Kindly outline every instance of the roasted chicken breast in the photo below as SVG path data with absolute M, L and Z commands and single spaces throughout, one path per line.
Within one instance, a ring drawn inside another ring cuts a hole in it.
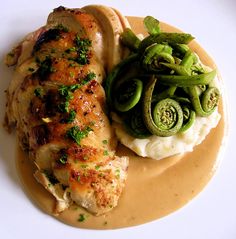
M 119 35 L 128 24 L 125 19 L 110 8 L 102 6 L 88 6 L 83 9 L 67 9 L 63 7 L 57 8 L 50 14 L 46 25 L 29 35 L 7 55 L 6 61 L 7 65 L 16 65 L 14 76 L 7 91 L 6 126 L 10 129 L 15 128 L 18 136 L 20 145 L 29 155 L 30 160 L 38 167 L 34 177 L 51 193 L 55 196 L 57 202 L 54 213 L 62 212 L 74 202 L 97 215 L 107 212 L 116 206 L 124 186 L 127 175 L 128 158 L 115 156 L 116 142 L 113 131 L 105 112 L 105 95 L 101 83 L 108 71 L 123 58 L 125 51 L 119 43 Z

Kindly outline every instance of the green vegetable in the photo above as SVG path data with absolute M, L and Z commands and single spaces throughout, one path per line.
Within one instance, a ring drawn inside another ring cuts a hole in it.
M 183 121 L 183 113 L 180 105 L 175 101 L 169 98 L 167 98 L 158 102 L 155 106 L 152 113 L 151 101 L 152 103 L 152 95 L 156 82 L 156 80 L 154 76 L 149 80 L 151 81 L 146 85 L 146 90 L 144 94 L 143 103 L 143 116 L 145 124 L 148 130 L 153 134 L 158 136 L 162 136 L 164 137 L 173 135 L 177 133 L 180 129 L 182 125 Z
M 220 96 L 219 90 L 215 87 L 212 87 L 212 82 L 217 74 L 215 69 L 209 72 L 206 71 L 195 53 L 191 50 L 187 44 L 194 39 L 190 34 L 182 33 L 171 33 L 161 32 L 159 21 L 151 16 L 147 16 L 144 20 L 144 25 L 149 35 L 144 40 L 140 41 L 131 29 L 126 29 L 122 35 L 122 41 L 133 53 L 117 65 L 108 76 L 105 82 L 105 89 L 108 102 L 111 110 L 115 111 L 124 123 L 125 130 L 132 136 L 136 138 L 146 138 L 152 135 L 167 137 L 177 133 L 187 131 L 194 123 L 196 116 L 200 116 L 204 117 L 210 115 L 216 108 L 219 102 Z
M 152 96 L 152 103 L 154 103 L 166 98 L 174 98 L 174 94 L 177 88 L 178 87 L 172 86 L 167 89 L 159 93 L 156 93 L 156 94 Z
M 199 97 L 196 86 L 195 86 L 188 89 L 189 91 L 190 99 L 192 103 L 194 109 L 197 114 L 198 115 L 204 117 L 209 116 L 216 108 L 218 104 L 220 96 L 220 94 L 219 90 L 215 87 L 209 87 L 203 94 L 202 92 L 201 100 Z
M 213 70 L 210 72 L 197 75 L 188 76 L 182 75 L 156 75 L 156 76 L 158 79 L 158 81 L 165 85 L 176 86 L 180 87 L 184 87 L 200 85 L 205 85 L 211 83 L 214 78 L 215 78 L 216 74 L 216 70 Z
M 146 16 L 144 19 L 144 25 L 147 31 L 150 35 L 152 35 L 160 33 L 160 29 L 159 22 L 158 20 L 151 16 Z
M 130 81 L 126 82 L 125 82 L 118 88 L 117 93 L 118 96 L 115 99 L 114 105 L 117 111 L 124 112 L 129 110 L 133 108 L 139 101 L 141 97 L 143 86 L 143 84 L 141 80 L 137 79 L 131 79 Z
M 123 44 L 127 46 L 133 51 L 137 51 L 141 42 L 141 40 L 135 35 L 131 29 L 127 28 L 126 28 L 121 35 L 121 40 Z
M 144 68 L 148 71 L 153 72 L 158 72 L 163 70 L 162 64 L 160 63 L 165 62 L 166 62 L 174 64 L 176 62 L 175 61 L 172 55 L 172 49 L 170 46 L 163 44 L 154 44 L 146 48 L 142 57 L 142 64 Z
M 165 42 L 165 43 L 172 44 L 187 44 L 195 38 L 192 35 L 184 33 L 171 33 L 161 32 L 161 33 L 153 35 L 150 35 L 143 40 L 140 44 L 139 49 L 140 54 L 142 54 L 147 47 L 155 43 L 161 44 Z
M 173 56 L 175 56 L 181 59 L 182 59 L 189 49 L 189 47 L 185 44 L 180 44 L 176 43 L 178 44 L 174 43 L 176 44 L 170 44 L 173 50 Z
M 138 105 L 138 106 L 131 110 L 129 113 L 128 117 L 125 117 L 124 122 L 126 131 L 131 135 L 136 138 L 146 138 L 150 136 L 151 136 L 151 134 L 146 127 L 144 123 L 143 118 L 141 106 Z
M 183 122 L 182 126 L 179 131 L 180 132 L 184 132 L 188 130 L 193 124 L 195 120 L 196 116 L 196 115 L 195 111 L 191 110 L 189 107 L 185 106 L 182 107 L 183 113 Z
M 115 66 L 108 76 L 105 81 L 105 88 L 107 101 L 110 106 L 112 103 L 112 92 L 114 85 L 115 82 L 121 74 L 126 68 L 127 67 L 133 62 L 137 60 L 138 56 L 137 54 L 133 54 L 128 57 Z
M 184 76 L 188 75 L 187 69 L 183 66 L 178 64 L 168 63 L 161 62 L 160 64 L 163 66 L 164 66 L 174 71 L 176 73 L 174 74 L 180 75 L 184 75 Z
M 197 62 L 197 58 L 195 54 L 190 50 L 188 50 L 185 54 L 180 64 L 180 65 L 184 66 L 187 71 L 191 71 L 190 70 L 193 64 Z

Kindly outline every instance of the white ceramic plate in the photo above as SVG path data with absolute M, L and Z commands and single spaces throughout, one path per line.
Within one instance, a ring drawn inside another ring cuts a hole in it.
M 4 91 L 8 85 L 11 72 L 2 62 L 4 54 L 27 33 L 39 27 L 45 23 L 48 14 L 52 9 L 61 5 L 68 7 L 79 7 L 95 3 L 108 5 L 116 8 L 126 15 L 141 16 L 152 15 L 159 19 L 194 35 L 203 48 L 210 54 L 218 66 L 225 84 L 230 119 L 229 134 L 222 162 L 216 174 L 203 192 L 199 195 L 189 204 L 180 210 L 160 220 L 136 227 L 116 230 L 100 231 L 78 229 L 65 225 L 45 214 L 35 206 L 25 194 L 21 188 L 15 168 L 15 146 L 14 135 L 8 135 L 1 126 L 0 131 L 0 234 L 3 239 L 14 238 L 55 238 L 59 239 L 63 238 L 91 238 L 95 239 L 102 238 L 150 238 L 213 239 L 236 239 L 236 168 L 235 155 L 236 128 L 233 124 L 236 120 L 236 113 L 232 102 L 236 102 L 235 56 L 236 52 L 236 17 L 235 13 L 236 7 L 236 0 L 214 0 L 208 1 L 200 0 L 196 1 L 192 0 L 165 1 L 151 0 L 118 0 L 108 1 L 104 0 L 84 1 L 67 0 L 61 1 L 52 0 L 48 1 L 16 0 L 1 1 L 0 28 L 0 93 L 0 102 L 1 122 L 3 121 L 5 106 L 5 98 Z

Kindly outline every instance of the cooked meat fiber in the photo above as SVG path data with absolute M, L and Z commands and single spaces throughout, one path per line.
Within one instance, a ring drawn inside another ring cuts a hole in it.
M 26 151 L 37 167 L 35 178 L 51 193 L 55 196 L 57 202 L 54 213 L 62 212 L 74 202 L 97 215 L 107 212 L 116 206 L 126 180 L 128 161 L 127 157 L 119 157 L 115 155 L 116 140 L 108 119 L 105 113 L 105 95 L 101 83 L 107 71 L 123 57 L 123 50 L 117 41 L 117 35 L 122 31 L 124 26 L 116 12 L 109 8 L 102 6 L 89 6 L 87 10 L 95 9 L 94 14 L 85 12 L 85 10 L 60 7 L 54 10 L 49 16 L 47 25 L 30 34 L 16 47 L 8 55 L 5 62 L 9 65 L 16 65 L 15 74 L 7 92 L 7 101 L 6 124 L 9 128 L 16 128 L 17 133 L 21 147 Z M 113 49 L 107 49 L 105 44 L 111 36 L 112 38 Z M 109 29 L 104 28 L 103 19 L 111 24 Z M 110 52 L 115 50 L 116 55 Z

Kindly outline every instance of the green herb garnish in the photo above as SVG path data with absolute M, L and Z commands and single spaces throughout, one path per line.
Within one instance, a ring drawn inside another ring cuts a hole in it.
M 68 155 L 65 153 L 63 153 L 59 159 L 58 162 L 60 162 L 62 164 L 66 164 L 67 162 Z
M 80 167 L 83 168 L 87 168 L 89 166 L 86 164 L 81 164 Z
M 63 112 L 69 112 L 69 102 L 72 98 L 73 100 L 73 94 L 72 94 L 75 90 L 79 89 L 90 81 L 96 77 L 96 74 L 92 72 L 89 72 L 84 79 L 82 79 L 80 83 L 68 86 L 64 85 L 61 85 L 58 90 L 60 95 L 64 98 L 64 102 L 62 103 L 58 106 L 60 111 Z M 71 116 L 75 116 L 74 112 L 73 115 Z
M 39 68 L 37 72 L 38 73 L 40 78 L 42 79 L 46 78 L 49 74 L 55 72 L 55 70 L 52 66 L 52 60 L 50 56 L 46 56 L 46 58 L 42 61 L 41 62 L 38 58 L 37 61 L 37 62 L 39 66 Z
M 81 129 L 77 126 L 73 126 L 73 127 L 69 129 L 66 133 L 66 136 L 74 141 L 79 145 L 80 145 L 80 141 L 84 138 L 88 136 L 89 132 L 94 131 L 88 126 L 83 130 L 79 130 Z
M 59 24 L 54 28 L 57 29 L 63 32 L 69 32 L 69 29 L 63 25 L 61 24 Z
M 75 110 L 71 110 L 69 113 L 69 115 L 67 119 L 64 121 L 67 123 L 72 123 L 74 120 L 76 116 L 76 111 Z
M 34 95 L 38 97 L 41 97 L 43 92 L 43 89 L 41 88 L 36 88 L 34 91 Z
M 66 53 L 76 52 L 77 50 L 77 48 L 76 47 L 72 47 L 65 50 Z
M 75 45 L 76 43 L 78 56 L 76 59 L 73 59 L 78 63 L 82 65 L 88 64 L 89 62 L 88 51 L 89 53 L 89 47 L 91 47 L 91 42 L 92 44 L 91 40 L 90 40 L 86 38 L 82 39 L 81 39 L 78 34 L 75 39 Z
M 96 170 L 99 170 L 101 166 L 97 165 L 95 167 Z
M 69 72 L 70 77 L 74 77 L 75 75 L 75 73 L 73 72 Z
M 78 221 L 81 222 L 85 221 L 86 219 L 86 218 L 85 214 L 81 214 L 83 213 L 79 214 L 79 216 Z
M 102 143 L 106 145 L 107 143 L 108 145 L 108 140 L 103 140 Z
M 103 154 L 104 156 L 108 156 L 109 154 L 108 150 L 104 150 Z

